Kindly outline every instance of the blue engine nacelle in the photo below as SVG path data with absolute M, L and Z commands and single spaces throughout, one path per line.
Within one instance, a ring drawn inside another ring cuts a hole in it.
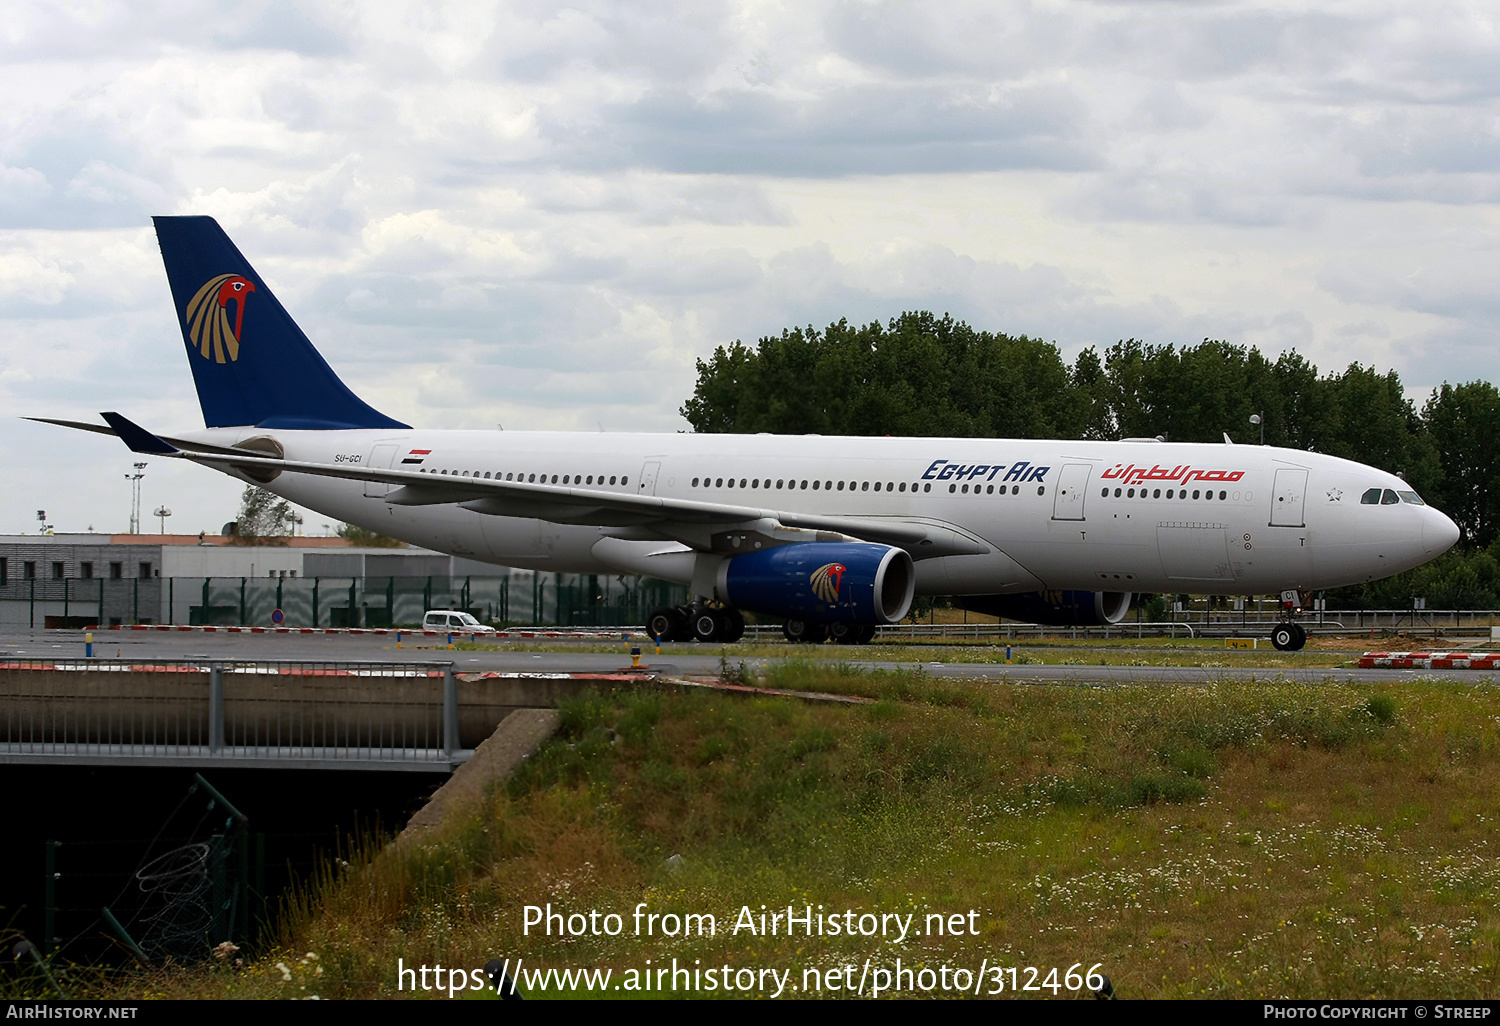
M 971 611 L 1025 622 L 1057 626 L 1101 626 L 1117 623 L 1124 618 L 1129 609 L 1132 593 L 1091 592 L 1087 591 L 1045 591 L 1034 593 L 1009 595 L 959 596 L 953 599 L 958 606 Z
M 733 557 L 721 564 L 718 577 L 719 595 L 735 608 L 782 617 L 832 623 L 877 625 L 897 622 L 907 614 L 914 594 L 915 576 L 911 556 L 901 549 L 876 544 L 853 542 L 810 542 L 785 545 Z

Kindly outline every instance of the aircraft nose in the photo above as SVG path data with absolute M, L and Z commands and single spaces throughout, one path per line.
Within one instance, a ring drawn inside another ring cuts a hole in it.
M 1452 547 L 1460 538 L 1460 531 L 1456 524 L 1446 515 L 1434 509 L 1429 508 L 1425 511 L 1427 515 L 1423 517 L 1422 537 L 1425 551 L 1432 556 L 1438 555 Z

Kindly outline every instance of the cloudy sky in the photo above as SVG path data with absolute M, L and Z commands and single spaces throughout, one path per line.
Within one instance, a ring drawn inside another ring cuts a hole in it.
M 1276 352 L 1295 346 L 1326 372 L 1356 362 L 1397 370 L 1418 400 L 1435 384 L 1497 375 L 1500 21 L 1493 3 L 1260 4 L 1197 2 L 710 2 L 564 3 L 0 2 L 0 500 L 0 533 L 35 529 L 38 508 L 61 530 L 125 529 L 132 456 L 111 440 L 18 421 L 25 414 L 85 419 L 112 408 L 165 431 L 202 426 L 149 219 L 160 212 L 215 215 L 352 388 L 387 413 L 421 426 L 679 431 L 697 357 L 795 324 L 882 320 L 909 308 L 948 311 L 980 327 L 1056 340 L 1067 356 L 1126 337 L 1183 344 L 1214 336 Z M 171 530 L 214 530 L 235 513 L 239 487 L 207 470 L 152 461 L 143 484 L 143 508 L 172 507 Z

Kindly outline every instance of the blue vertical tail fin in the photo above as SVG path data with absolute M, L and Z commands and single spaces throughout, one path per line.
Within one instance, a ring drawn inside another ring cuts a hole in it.
M 206 427 L 252 426 L 290 429 L 407 428 L 366 404 L 344 385 L 213 218 L 201 215 L 153 218 Z

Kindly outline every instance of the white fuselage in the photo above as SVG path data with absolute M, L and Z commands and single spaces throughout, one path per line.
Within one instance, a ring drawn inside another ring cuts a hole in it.
M 914 548 L 918 593 L 966 595 L 1058 590 L 1248 594 L 1334 587 L 1382 578 L 1424 563 L 1454 544 L 1459 531 L 1442 512 L 1412 502 L 1361 504 L 1371 488 L 1410 491 L 1397 476 L 1349 461 L 1312 453 L 1250 445 L 985 439 L 411 430 L 279 431 L 245 428 L 198 431 L 186 437 L 221 445 L 270 434 L 292 460 L 510 479 L 515 475 L 564 484 L 580 479 L 590 488 L 786 511 L 952 525 L 989 547 L 988 553 L 926 557 Z M 417 545 L 497 564 L 545 570 L 608 573 L 630 572 L 599 543 L 618 530 L 477 513 L 452 504 L 411 506 L 386 503 L 387 485 L 284 473 L 266 487 L 293 502 Z

